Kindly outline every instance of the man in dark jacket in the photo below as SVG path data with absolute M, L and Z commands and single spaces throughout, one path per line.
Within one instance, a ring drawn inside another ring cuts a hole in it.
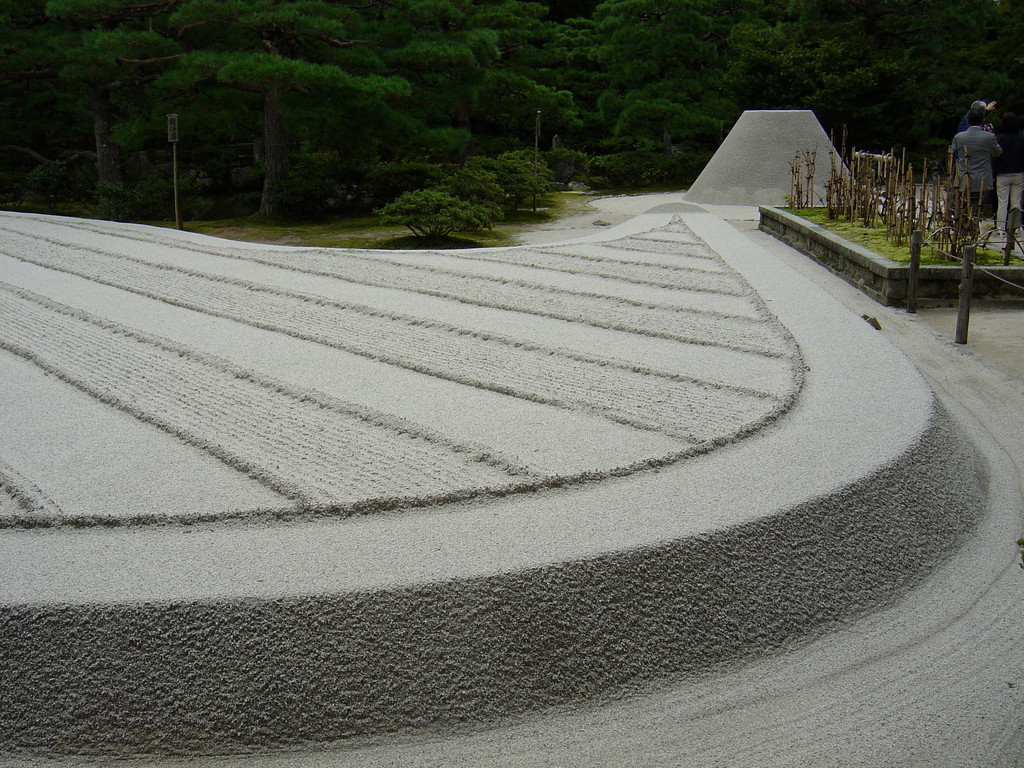
M 970 108 L 967 113 L 962 116 L 958 124 L 957 133 L 965 131 L 969 126 L 969 117 L 972 112 L 980 112 L 984 118 L 986 115 L 997 107 L 997 101 L 986 102 L 982 100 L 977 100 L 972 103 Z M 980 125 L 984 125 L 985 121 L 983 119 Z

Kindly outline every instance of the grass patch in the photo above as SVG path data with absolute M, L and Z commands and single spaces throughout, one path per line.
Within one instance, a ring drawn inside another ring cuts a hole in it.
M 405 227 L 382 226 L 376 216 L 341 216 L 315 221 L 303 221 L 290 218 L 250 216 L 216 221 L 186 221 L 185 226 L 188 231 L 239 241 L 269 244 L 321 247 L 375 249 L 454 249 L 510 245 L 515 242 L 515 235 L 534 226 L 585 210 L 589 195 L 567 192 L 555 192 L 538 197 L 538 210 L 534 211 L 531 206 L 508 212 L 504 220 L 497 223 L 493 229 L 461 233 L 441 239 L 430 239 L 413 236 Z M 159 226 L 175 226 L 167 222 L 149 222 Z
M 97 206 L 83 202 L 57 202 L 52 206 L 36 200 L 27 201 L 21 200 L 14 203 L 3 205 L 2 210 L 18 213 L 52 215 L 91 219 L 99 218 L 99 212 Z
M 800 209 L 785 209 L 790 213 L 812 222 L 826 230 L 886 258 L 900 264 L 910 264 L 910 245 L 896 246 L 887 240 L 884 227 L 869 227 L 843 220 L 829 219 L 825 208 L 802 208 Z M 990 248 L 978 248 L 976 255 L 976 263 L 984 265 L 1001 266 L 1003 262 L 1003 254 L 1001 250 Z M 921 263 L 927 265 L 959 265 L 959 261 L 947 259 L 926 244 L 922 249 Z
M 395 237 L 382 241 L 374 247 L 382 249 L 401 250 L 446 250 L 484 247 L 495 244 L 491 242 L 483 242 L 479 239 L 475 239 L 474 233 L 466 233 L 465 237 L 452 235 L 436 237 L 408 235 Z
M 305 221 L 282 217 L 264 217 L 253 215 L 245 217 L 212 221 L 186 221 L 185 228 L 189 231 L 238 241 L 280 245 L 351 248 L 369 248 L 380 247 L 380 243 L 400 235 L 401 231 L 394 228 L 381 226 L 375 217 L 369 216 L 347 217 L 331 217 L 323 220 Z M 165 222 L 152 222 L 162 226 L 174 226 Z
M 493 229 L 463 233 L 438 240 L 428 240 L 414 236 L 405 227 L 382 226 L 374 215 L 338 216 L 314 220 L 305 220 L 288 217 L 263 217 L 255 215 L 226 219 L 203 221 L 185 220 L 186 231 L 238 241 L 277 245 L 369 249 L 450 249 L 501 246 L 515 243 L 515 235 L 535 226 L 588 210 L 587 201 L 596 195 L 560 191 L 538 196 L 536 212 L 528 199 L 520 209 L 506 212 L 505 219 L 497 223 Z M 96 207 L 80 204 L 59 204 L 51 210 L 49 206 L 24 204 L 12 209 L 23 212 L 52 214 L 85 218 L 99 218 Z M 174 221 L 161 220 L 140 222 L 147 225 L 174 228 Z

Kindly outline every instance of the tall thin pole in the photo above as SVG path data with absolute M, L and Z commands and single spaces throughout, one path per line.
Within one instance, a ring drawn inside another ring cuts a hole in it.
M 167 120 L 168 140 L 172 146 L 172 181 L 174 202 L 175 218 L 177 229 L 184 230 L 182 214 L 180 209 L 178 185 L 178 166 L 177 153 L 178 131 L 178 115 L 173 113 L 167 115 Z
M 534 158 L 534 173 L 539 175 L 539 137 L 541 121 L 541 110 L 537 109 L 535 117 L 535 135 Z M 536 183 L 533 195 L 533 211 L 536 212 L 537 206 Z
M 182 215 L 180 208 L 178 185 L 178 172 L 177 149 L 177 142 L 172 143 L 173 173 L 173 188 L 175 216 L 176 225 L 178 230 L 184 230 Z

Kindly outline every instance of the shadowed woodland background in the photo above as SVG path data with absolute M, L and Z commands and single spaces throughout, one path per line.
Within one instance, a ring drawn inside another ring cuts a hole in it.
M 578 182 L 600 188 L 682 187 L 695 177 L 744 109 L 812 109 L 827 131 L 845 135 L 848 145 L 881 150 L 906 149 L 911 158 L 940 160 L 969 102 L 981 98 L 1024 113 L 1024 2 L 1020 0 L 567 0 L 153 0 L 0 0 L 0 207 L 86 203 L 108 218 L 139 220 L 167 218 L 172 170 L 165 115 L 178 114 L 182 193 L 190 220 L 246 214 L 352 214 L 374 210 L 413 190 L 443 188 L 454 197 L 514 207 L 531 194 L 531 181 L 513 178 L 536 157 L 545 171 L 533 184 Z M 451 180 L 471 157 L 477 166 Z

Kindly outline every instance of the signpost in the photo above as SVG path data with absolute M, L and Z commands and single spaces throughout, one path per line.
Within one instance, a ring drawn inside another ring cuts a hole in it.
M 539 174 L 539 138 L 541 122 L 541 110 L 537 109 L 535 119 L 535 135 L 534 158 L 534 163 L 533 170 L 534 174 Z M 535 180 L 533 195 L 533 211 L 536 212 L 537 208 L 537 201 L 536 182 Z
M 175 218 L 177 229 L 184 230 L 183 221 L 179 202 L 178 179 L 177 144 L 178 140 L 178 115 L 173 113 L 167 115 L 167 128 L 168 140 L 172 146 L 172 163 L 173 189 Z

